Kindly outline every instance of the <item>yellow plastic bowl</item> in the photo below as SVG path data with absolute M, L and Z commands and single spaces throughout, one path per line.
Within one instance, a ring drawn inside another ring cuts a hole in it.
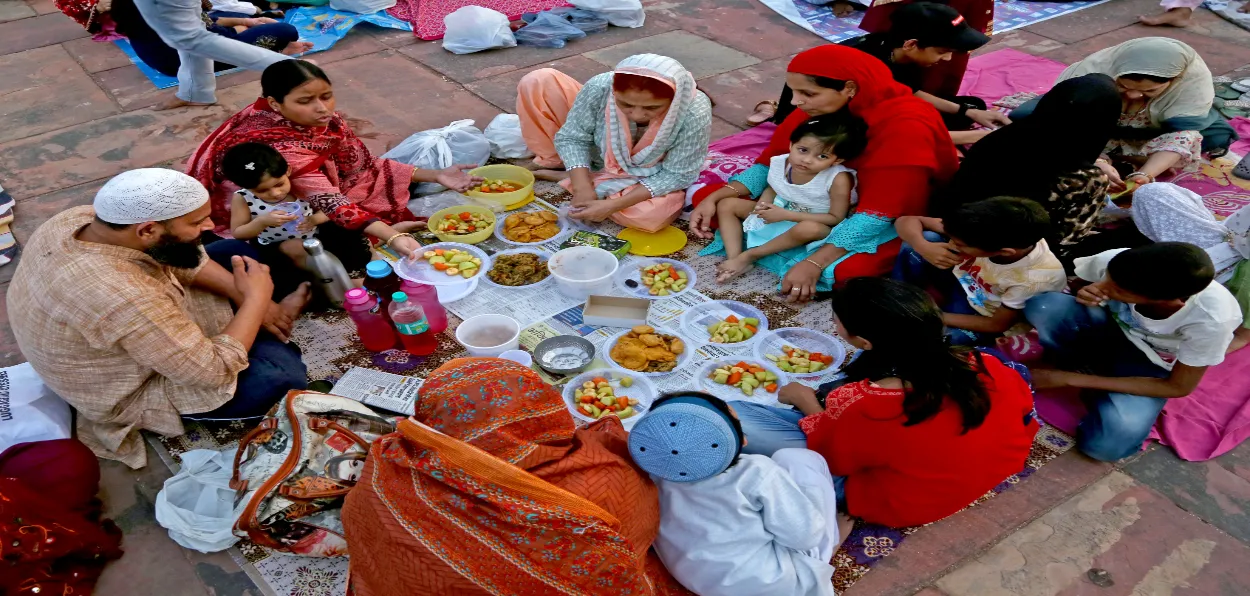
M 440 210 L 434 213 L 429 219 L 428 223 L 429 229 L 441 242 L 456 242 L 466 244 L 477 244 L 493 236 L 497 216 L 490 209 L 475 205 L 461 205 Z M 436 231 L 438 222 L 442 221 L 446 215 L 456 216 L 464 212 L 469 212 L 481 216 L 491 223 L 482 230 L 467 234 L 460 234 L 440 233 Z
M 535 181 L 534 175 L 530 171 L 518 166 L 507 164 L 491 164 L 470 171 L 471 175 L 493 180 L 499 180 L 524 185 L 521 189 L 507 193 L 485 193 L 471 189 L 463 193 L 469 196 L 497 203 L 504 207 L 508 207 L 520 204 L 532 195 Z

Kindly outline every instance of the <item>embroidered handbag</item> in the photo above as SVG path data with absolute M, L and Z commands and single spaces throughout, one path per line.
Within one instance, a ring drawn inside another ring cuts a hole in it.
M 340 515 L 344 497 L 356 483 L 372 442 L 381 436 L 395 431 L 394 423 L 354 400 L 309 391 L 291 391 L 241 442 L 235 456 L 230 487 L 238 492 L 236 510 L 243 504 L 242 510 L 234 525 L 234 533 L 264 547 L 303 556 L 322 557 L 342 556 L 347 554 Z

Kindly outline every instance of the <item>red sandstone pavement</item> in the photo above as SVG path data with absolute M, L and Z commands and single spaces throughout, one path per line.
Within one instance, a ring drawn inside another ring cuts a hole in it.
M 1250 446 L 1245 446 L 1213 462 L 1186 463 L 1160 447 L 1116 465 L 1094 462 L 1076 453 L 1065 454 L 1016 487 L 978 507 L 942 521 L 912 537 L 848 591 L 851 596 L 898 595 L 1250 595 Z M 415 131 L 470 117 L 483 125 L 497 113 L 514 109 L 516 81 L 535 68 L 556 67 L 582 80 L 603 71 L 622 56 L 644 51 L 670 54 L 691 69 L 716 101 L 716 136 L 733 134 L 758 100 L 775 97 L 788 59 L 795 53 L 823 42 L 751 0 L 645 0 L 649 19 L 641 30 L 612 29 L 557 49 L 518 48 L 457 57 L 405 33 L 362 27 L 316 59 L 335 81 L 342 110 L 373 122 L 381 135 L 369 144 L 380 150 Z M 56 11 L 53 0 L 0 0 L 0 183 L 17 199 L 15 233 L 22 242 L 48 217 L 70 206 L 86 204 L 105 179 L 128 168 L 179 164 L 214 126 L 258 95 L 257 73 L 238 73 L 219 79 L 219 107 L 153 113 L 149 108 L 173 93 L 154 89 L 115 46 L 92 42 L 77 25 Z M 126 556 L 111 565 L 100 584 L 98 594 L 237 595 L 261 593 L 227 555 L 202 555 L 176 547 L 152 518 L 152 502 L 168 472 L 157 463 L 137 473 L 105 461 L 102 493 L 109 511 L 126 533 Z M 1106 4 L 995 37 L 991 47 L 1010 47 L 1069 63 L 1093 51 L 1139 36 L 1166 34 L 1196 47 L 1216 74 L 1250 70 L 1250 34 L 1202 10 L 1190 29 L 1150 29 L 1135 24 L 1136 16 L 1155 10 L 1155 0 L 1114 0 Z M 22 362 L 0 305 L 0 365 Z M 1112 583 L 1102 588 L 1088 578 L 1090 569 L 1105 569 Z M 0 292 L 5 291 L 15 266 L 0 267 Z

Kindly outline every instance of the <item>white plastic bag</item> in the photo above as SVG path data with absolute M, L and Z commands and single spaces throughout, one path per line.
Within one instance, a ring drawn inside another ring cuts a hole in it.
M 246 502 L 241 502 L 239 508 L 235 508 L 236 491 L 229 487 L 232 459 L 220 452 L 209 450 L 193 450 L 182 454 L 182 466 L 177 474 L 165 481 L 162 489 L 156 497 L 155 514 L 160 525 L 168 530 L 171 538 L 181 546 L 206 553 L 224 550 L 239 541 L 231 529 Z
M 28 362 L 11 367 L 0 369 L 0 452 L 20 443 L 70 438 L 72 430 L 72 416 L 70 406 L 48 388 Z
M 621 27 L 637 28 L 642 27 L 645 21 L 645 14 L 640 0 L 568 0 L 575 7 L 596 12 L 607 18 L 611 25 Z
M 379 11 L 389 9 L 397 4 L 397 0 L 329 0 L 329 6 L 333 9 L 348 12 L 364 14 L 373 14 Z
M 525 158 L 534 154 L 529 150 L 521 134 L 520 120 L 518 114 L 505 114 L 497 115 L 486 128 L 483 133 L 491 146 L 493 156 L 498 158 L 505 159 Z
M 440 170 L 456 165 L 471 164 L 478 166 L 484 165 L 491 155 L 491 146 L 483 132 L 474 126 L 474 120 L 467 119 L 453 122 L 444 128 L 427 130 L 415 133 L 387 152 L 382 157 L 426 169 Z M 418 195 L 427 194 L 444 190 L 443 186 L 433 183 L 419 183 L 416 191 Z
M 443 42 L 443 48 L 456 54 L 466 54 L 494 48 L 511 47 L 518 45 L 509 26 L 509 20 L 505 14 L 485 7 L 471 5 L 462 7 L 444 17 L 445 31 Z

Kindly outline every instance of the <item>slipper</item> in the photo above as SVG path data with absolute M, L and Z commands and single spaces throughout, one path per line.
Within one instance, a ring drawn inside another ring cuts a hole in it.
M 1234 168 L 1231 174 L 1243 179 L 1250 180 L 1250 155 L 1246 155 Z
M 756 104 L 753 114 L 747 118 L 747 123 L 751 126 L 757 126 L 772 119 L 776 113 L 778 108 L 777 102 L 772 100 L 765 100 Z M 766 106 L 772 109 L 766 110 L 760 109 Z
M 1231 88 L 1240 92 L 1245 93 L 1250 92 L 1250 78 L 1246 78 L 1232 83 L 1230 85 Z
M 1245 91 L 1239 91 L 1235 88 L 1237 83 L 1227 82 L 1215 83 L 1215 94 L 1217 98 L 1227 100 L 1235 100 L 1240 98 Z

